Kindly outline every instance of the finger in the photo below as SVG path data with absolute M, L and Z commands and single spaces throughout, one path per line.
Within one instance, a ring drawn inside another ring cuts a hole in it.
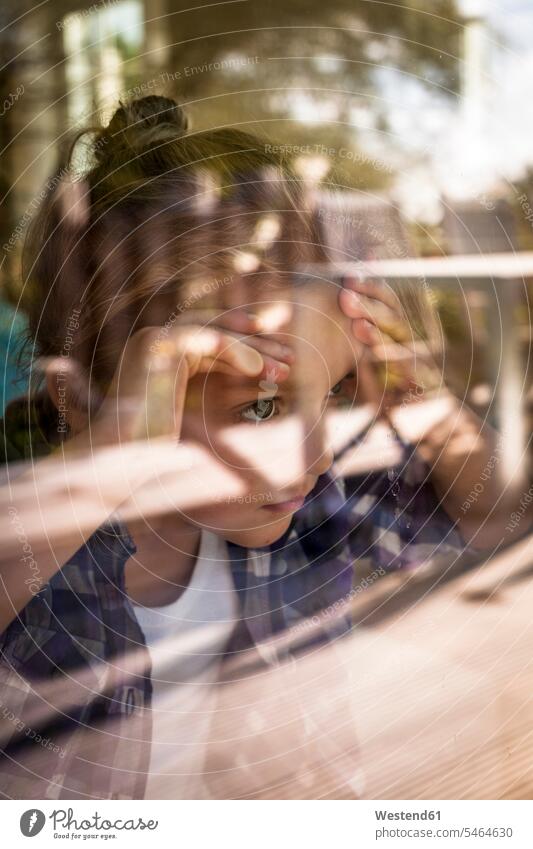
M 266 379 L 267 382 L 274 384 L 280 383 L 287 379 L 290 373 L 290 366 L 265 356 L 263 356 L 264 364 L 261 372 L 255 375 L 259 379 Z M 228 364 L 220 358 L 216 358 L 204 357 L 198 370 L 202 372 L 215 372 L 235 376 L 236 370 L 234 366 Z M 241 370 L 237 373 L 242 374 Z
M 294 362 L 294 353 L 290 347 L 266 336 L 262 335 L 253 335 L 245 338 L 246 343 L 262 354 L 280 362 L 290 364 Z
M 193 323 L 202 326 L 211 326 L 213 330 L 218 328 L 239 334 L 238 338 L 256 350 L 281 363 L 293 363 L 294 355 L 291 348 L 268 336 L 260 333 L 261 321 L 258 316 L 243 309 L 237 309 L 223 313 L 213 310 L 204 310 L 188 311 L 187 316 L 187 325 Z M 185 325 L 184 321 L 180 320 L 180 326 Z
M 245 334 L 258 333 L 261 329 L 261 322 L 258 315 L 242 308 L 237 308 L 225 310 L 207 309 L 188 310 L 183 313 L 177 318 L 175 323 L 179 326 L 190 325 L 208 326 L 215 325 L 223 328 L 229 331 Z
M 208 328 L 192 329 L 180 333 L 178 348 L 187 360 L 192 374 L 197 372 L 202 366 L 202 362 L 205 358 L 213 360 L 215 364 L 219 361 L 232 368 L 238 373 L 248 376 L 260 375 L 264 366 L 263 358 L 260 353 L 235 337 L 215 329 Z
M 404 316 L 404 309 L 398 296 L 391 286 L 384 281 L 376 279 L 364 279 L 353 276 L 347 276 L 342 280 L 343 290 L 350 291 L 374 299 L 382 303 L 399 315 Z
M 401 319 L 399 314 L 390 308 L 383 302 L 351 290 L 342 290 L 339 294 L 339 303 L 343 312 L 349 317 L 354 318 L 365 318 L 370 321 L 377 324 L 382 323 L 385 325 L 395 323 L 397 324 L 400 320 L 404 321 L 403 316 Z
M 397 342 L 405 343 L 416 340 L 411 326 L 404 316 L 399 315 L 384 304 L 371 299 L 366 296 L 349 292 L 339 294 L 339 301 L 342 311 L 354 320 L 365 320 L 376 326 L 382 334 Z M 352 297 L 357 300 L 352 303 Z
M 412 359 L 412 352 L 410 352 L 409 345 L 404 342 L 403 338 L 398 339 L 394 331 L 394 328 L 386 327 L 366 319 L 354 319 L 352 322 L 352 333 L 357 340 L 372 348 L 374 354 L 377 358 L 382 359 L 390 358 L 396 360 L 409 358 Z
M 357 318 L 352 321 L 352 333 L 355 339 L 367 346 L 374 347 L 380 343 L 381 335 L 374 322 L 371 321 L 366 318 Z
M 373 314 L 364 300 L 361 295 L 351 290 L 342 288 L 339 292 L 338 300 L 341 310 L 347 317 L 355 319 L 358 318 L 372 320 Z
M 57 357 L 48 358 L 40 357 L 35 362 L 33 367 L 36 373 L 43 372 L 52 397 L 56 397 L 57 391 L 61 390 L 68 399 L 69 405 L 80 411 L 87 412 L 89 397 L 95 405 L 98 401 L 97 391 L 89 386 L 89 382 L 86 374 L 80 363 L 75 358 Z

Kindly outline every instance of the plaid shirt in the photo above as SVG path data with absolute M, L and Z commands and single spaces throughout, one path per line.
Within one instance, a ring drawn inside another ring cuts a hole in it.
M 80 798 L 127 799 L 144 797 L 149 766 L 152 722 L 150 659 L 143 635 L 124 587 L 124 565 L 136 546 L 118 517 L 112 517 L 50 580 L 0 636 L 0 791 L 6 798 Z M 305 646 L 335 640 L 353 627 L 348 610 L 359 570 L 376 575 L 426 562 L 437 554 L 455 554 L 465 548 L 456 529 L 440 505 L 427 478 L 427 469 L 411 454 L 399 468 L 339 482 L 329 475 L 322 476 L 282 539 L 266 549 L 247 550 L 228 543 L 232 571 L 242 613 L 226 655 L 232 658 L 254 646 L 265 664 L 277 664 L 296 653 L 295 641 L 280 640 L 281 635 L 305 633 Z M 302 623 L 311 621 L 319 626 L 308 631 Z M 334 611 L 334 615 L 319 615 L 324 610 Z

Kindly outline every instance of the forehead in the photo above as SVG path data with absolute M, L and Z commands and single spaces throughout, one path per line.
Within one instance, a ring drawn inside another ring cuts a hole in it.
M 269 302 L 264 295 L 258 302 L 256 311 L 272 329 L 271 335 L 282 343 L 290 345 L 294 351 L 296 359 L 291 372 L 293 380 L 317 369 L 329 371 L 335 376 L 339 370 L 349 366 L 353 360 L 355 349 L 351 334 L 351 320 L 342 313 L 338 305 L 338 287 L 332 283 L 310 282 L 295 287 L 288 292 L 284 291 L 278 299 L 273 292 Z M 280 318 L 276 320 L 276 309 Z
M 282 393 L 300 394 L 304 392 L 306 397 L 315 393 L 323 396 L 330 388 L 354 368 L 355 344 L 351 336 L 351 320 L 344 316 L 338 306 L 338 290 L 336 286 L 322 282 L 305 284 L 286 290 L 266 288 L 253 296 L 247 307 L 255 312 L 265 323 L 265 334 L 292 348 L 294 356 L 289 377 L 280 384 L 279 389 Z M 267 371 L 266 378 L 246 377 L 212 372 L 205 378 L 193 379 L 193 385 L 207 380 L 213 392 L 208 396 L 212 399 L 225 398 L 232 403 L 235 396 L 257 395 L 259 385 L 266 390 L 265 384 L 276 384 L 276 373 Z
M 255 290 L 245 306 L 264 320 L 264 334 L 292 348 L 294 358 L 288 378 L 279 384 L 279 391 L 307 398 L 315 394 L 323 397 L 333 385 L 354 369 L 356 345 L 351 335 L 351 319 L 345 317 L 338 306 L 338 287 L 331 283 L 310 282 L 285 290 L 278 286 Z M 266 372 L 266 376 L 245 378 L 241 375 L 232 375 L 211 371 L 207 374 L 198 374 L 189 384 L 189 400 L 198 393 L 203 405 L 216 406 L 224 400 L 228 406 L 255 398 L 259 390 L 266 390 L 268 384 L 276 384 L 276 374 Z M 205 394 L 207 384 L 210 392 Z

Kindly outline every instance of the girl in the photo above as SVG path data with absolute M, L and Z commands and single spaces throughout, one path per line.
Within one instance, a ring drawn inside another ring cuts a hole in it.
M 325 261 L 319 233 L 293 174 L 259 139 L 233 129 L 188 134 L 185 114 L 173 100 L 152 96 L 119 107 L 108 127 L 98 132 L 92 148 L 94 160 L 82 179 L 61 181 L 34 223 L 27 246 L 25 271 L 33 363 L 45 376 L 32 395 L 9 408 L 3 427 L 8 480 L 6 543 L 2 557 L 1 642 L 1 791 L 8 798 L 197 798 L 208 796 L 206 757 L 217 681 L 244 656 L 251 670 L 277 668 L 350 632 L 355 562 L 376 578 L 387 570 L 426 561 L 431 552 L 458 554 L 480 531 L 483 503 L 461 538 L 457 529 L 458 509 L 483 463 L 490 440 L 465 412 L 423 435 L 423 463 L 399 441 L 403 453 L 396 468 L 341 482 L 333 475 L 326 414 L 333 407 L 340 414 L 362 396 L 362 367 L 395 325 L 409 329 L 403 304 L 385 288 L 350 279 L 342 292 L 325 278 L 300 278 L 298 269 Z M 310 756 L 315 776 L 333 768 L 332 795 L 355 795 L 349 779 L 358 765 L 353 744 L 325 742 Z M 473 430 L 482 448 L 459 461 L 452 445 Z M 291 735 L 301 733 L 313 704 L 299 701 Z M 291 795 L 314 795 L 318 790 L 307 780 L 291 784 Z M 31 547 L 31 584 L 20 564 L 20 547 Z M 305 760 L 303 744 L 290 768 L 296 776 Z M 242 794 L 221 785 L 215 795 Z

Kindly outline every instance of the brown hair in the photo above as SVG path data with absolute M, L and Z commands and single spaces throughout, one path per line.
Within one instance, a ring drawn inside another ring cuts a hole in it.
M 262 139 L 233 128 L 190 133 L 185 112 L 173 99 L 151 95 L 119 106 L 107 127 L 79 133 L 59 170 L 60 176 L 29 230 L 22 259 L 33 358 L 68 356 L 81 365 L 90 381 L 92 397 L 102 398 L 129 335 L 144 325 L 162 324 L 180 297 L 187 305 L 198 281 L 234 274 L 236 258 L 245 251 L 254 254 L 258 263 L 251 274 L 265 285 L 265 272 L 286 272 L 300 263 L 318 262 L 324 258 L 314 217 L 305 210 L 301 186 L 289 167 Z M 83 174 L 75 176 L 73 163 L 81 136 L 92 131 L 91 161 Z M 256 227 L 267 211 L 274 213 L 279 226 L 276 238 L 258 239 Z
M 218 284 L 228 282 L 246 283 L 246 302 L 253 301 L 253 286 L 277 285 L 299 279 L 292 276 L 301 266 L 328 262 L 318 220 L 306 200 L 301 184 L 276 146 L 233 127 L 195 133 L 190 131 L 184 110 L 173 100 L 155 95 L 120 104 L 107 127 L 81 131 L 72 143 L 51 190 L 29 230 L 23 253 L 24 301 L 29 315 L 30 359 L 33 368 L 40 358 L 68 357 L 83 371 L 78 406 L 98 406 L 111 380 L 127 340 L 135 330 L 148 325 L 162 326 L 172 316 L 212 294 L 216 303 Z M 417 280 L 395 287 L 408 315 L 414 335 L 426 337 L 439 355 L 441 334 L 436 314 L 422 285 Z M 47 392 L 38 389 L 28 403 L 28 411 L 50 441 L 60 440 L 57 412 Z M 81 174 L 76 174 L 74 165 L 81 137 L 92 133 L 90 160 Z M 269 219 L 277 225 L 267 239 L 257 231 Z M 237 260 L 245 254 L 253 263 L 236 271 Z

